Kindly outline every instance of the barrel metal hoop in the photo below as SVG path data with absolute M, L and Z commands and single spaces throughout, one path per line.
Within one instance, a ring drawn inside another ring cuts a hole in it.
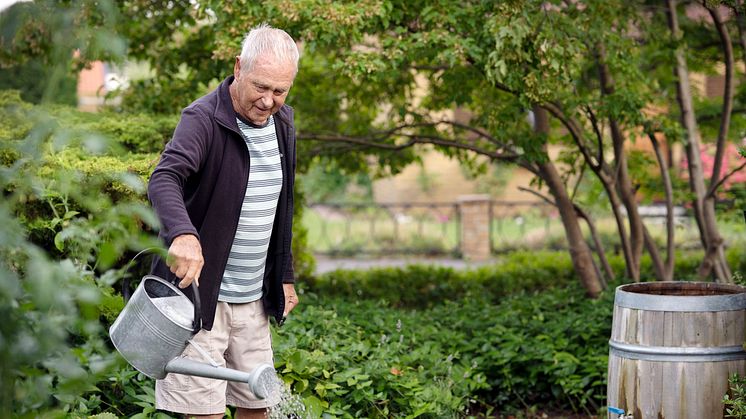
M 709 296 L 673 296 L 628 292 L 618 289 L 615 295 L 615 305 L 627 308 L 651 311 L 688 312 L 701 312 L 734 311 L 746 309 L 746 293 Z
M 157 337 L 169 345 L 176 348 L 180 348 L 186 346 L 186 341 L 181 341 L 170 336 L 169 336 L 158 329 L 149 319 L 142 308 L 139 304 L 134 304 L 133 309 L 135 314 L 140 320 L 143 325 Z
M 709 362 L 739 360 L 746 359 L 746 352 L 742 346 L 704 347 L 673 347 L 647 346 L 623 343 L 617 341 L 609 340 L 610 354 L 623 358 L 638 360 L 680 362 Z

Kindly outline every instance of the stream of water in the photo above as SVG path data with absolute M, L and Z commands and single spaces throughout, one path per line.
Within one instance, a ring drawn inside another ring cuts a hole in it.
M 302 399 L 299 395 L 292 393 L 291 389 L 276 376 L 277 375 L 268 375 L 272 378 L 266 382 L 267 386 L 279 394 L 279 403 L 268 410 L 268 419 L 310 419 L 310 415 L 307 411 Z

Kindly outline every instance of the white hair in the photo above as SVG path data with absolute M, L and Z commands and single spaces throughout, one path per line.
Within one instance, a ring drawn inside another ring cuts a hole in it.
M 274 28 L 265 23 L 263 23 L 251 29 L 245 37 L 242 44 L 242 49 L 240 57 L 241 71 L 249 71 L 253 69 L 257 59 L 263 55 L 268 55 L 272 58 L 281 63 L 285 62 L 290 63 L 294 66 L 294 75 L 298 70 L 299 52 L 296 44 L 290 35 L 280 29 Z

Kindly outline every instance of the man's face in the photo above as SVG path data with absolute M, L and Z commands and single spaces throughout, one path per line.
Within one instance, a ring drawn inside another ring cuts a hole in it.
M 232 92 L 233 108 L 242 116 L 254 124 L 259 125 L 265 124 L 270 116 L 278 111 L 284 103 L 294 79 L 294 66 L 290 63 L 279 63 L 267 57 L 259 57 L 256 61 L 253 69 L 246 71 L 242 71 L 238 56 L 234 66 L 235 87 Z

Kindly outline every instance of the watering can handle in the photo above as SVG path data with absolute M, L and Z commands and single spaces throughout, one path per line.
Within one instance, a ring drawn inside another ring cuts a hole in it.
M 125 275 L 123 279 L 122 286 L 122 293 L 125 304 L 130 300 L 132 294 L 130 288 L 130 283 L 129 276 Z M 126 269 L 129 269 L 133 263 L 137 260 L 137 258 L 146 253 L 154 253 L 154 251 L 158 249 L 155 247 L 149 247 L 137 253 L 127 264 Z
M 193 331 L 194 334 L 198 333 L 201 329 L 202 324 L 201 317 L 201 303 L 198 288 L 194 282 L 191 283 L 191 288 L 193 295 L 194 312 Z M 125 276 L 123 279 L 122 289 L 122 293 L 125 303 L 129 301 L 131 294 L 129 281 L 129 277 Z M 147 253 L 152 253 L 158 248 L 154 247 L 150 247 L 141 251 L 134 256 L 128 264 L 128 268 L 140 255 Z
M 191 288 L 193 295 L 194 299 L 193 304 L 194 302 L 194 312 L 193 329 L 193 333 L 196 334 L 200 331 L 202 327 L 201 314 L 201 304 L 199 291 L 197 286 L 194 281 L 191 284 Z

